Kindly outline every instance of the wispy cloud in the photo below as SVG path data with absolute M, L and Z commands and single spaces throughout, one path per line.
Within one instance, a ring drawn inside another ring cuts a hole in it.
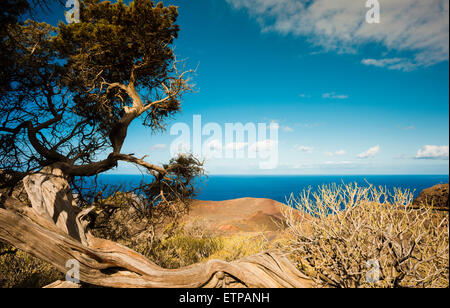
M 299 151 L 307 153 L 312 153 L 314 149 L 314 147 L 310 146 L 303 146 L 295 145 L 294 148 Z
M 441 159 L 448 160 L 449 158 L 449 146 L 448 146 L 447 146 L 425 145 L 425 146 L 419 149 L 415 157 L 417 159 Z
M 281 129 L 285 132 L 294 132 L 294 129 L 292 127 L 288 126 L 282 126 Z
M 260 25 L 263 32 L 276 32 L 284 35 L 288 34 L 305 37 L 314 45 L 319 46 L 326 50 L 334 50 L 341 53 L 356 53 L 360 46 L 369 43 L 376 43 L 385 47 L 387 51 L 395 56 L 388 59 L 365 59 L 364 64 L 403 70 L 410 70 L 423 66 L 429 66 L 449 59 L 449 0 L 391 0 L 381 2 L 381 19 L 379 24 L 369 24 L 365 22 L 365 16 L 368 10 L 365 6 L 365 1 L 343 0 L 311 0 L 307 1 L 287 0 L 226 0 L 236 9 L 245 9 Z M 398 57 L 399 52 L 408 53 L 408 57 Z
M 332 92 L 328 93 L 324 93 L 322 96 L 323 98 L 328 99 L 346 99 L 350 96 L 343 94 L 336 94 L 335 92 Z
M 380 147 L 381 146 L 377 145 L 358 155 L 357 157 L 361 159 L 371 158 L 376 156 L 380 151 Z
M 225 150 L 241 151 L 241 150 L 245 149 L 248 145 L 248 143 L 244 142 L 231 142 L 225 145 Z
M 249 147 L 249 150 L 252 151 L 260 152 L 269 151 L 277 147 L 279 142 L 274 140 L 268 139 L 265 140 L 259 141 L 253 144 Z
M 220 140 L 216 139 L 209 141 L 206 145 L 206 149 L 208 149 L 212 151 L 222 151 L 222 142 Z
M 387 68 L 391 70 L 412 71 L 418 67 L 418 64 L 413 62 L 409 59 L 403 58 L 385 58 L 381 59 L 362 59 L 361 63 L 368 66 L 374 66 L 378 67 Z
M 328 165 L 340 166 L 343 165 L 349 165 L 353 163 L 350 161 L 327 161 L 323 164 Z
M 295 123 L 295 127 L 307 128 L 311 128 L 316 127 L 320 125 L 320 123 L 316 123 L 318 122 L 314 123 Z
M 404 154 L 400 154 L 396 156 L 395 155 L 394 159 L 401 160 L 405 159 L 408 157 Z
M 167 145 L 165 144 L 156 144 L 152 146 L 151 149 L 154 150 L 163 150 L 167 148 Z
M 326 162 L 310 163 L 300 163 L 296 164 L 288 165 L 286 167 L 294 169 L 320 169 L 327 170 L 339 168 L 339 169 L 344 168 L 348 168 L 352 169 L 358 166 L 361 166 L 361 163 L 356 163 L 352 161 L 324 161 Z
M 341 156 L 346 154 L 346 151 L 344 150 L 337 150 L 339 151 L 331 152 L 325 152 L 325 155 L 332 157 L 333 156 Z
M 405 127 L 402 129 L 406 131 L 411 130 L 415 130 L 416 129 L 415 126 L 411 125 L 406 127 Z
M 210 151 L 221 151 L 225 150 L 232 151 L 244 151 L 247 147 L 249 151 L 253 151 L 260 152 L 269 151 L 273 149 L 278 146 L 278 142 L 270 139 L 266 139 L 250 144 L 247 142 L 232 142 L 222 145 L 221 141 L 215 138 L 206 144 L 206 148 Z

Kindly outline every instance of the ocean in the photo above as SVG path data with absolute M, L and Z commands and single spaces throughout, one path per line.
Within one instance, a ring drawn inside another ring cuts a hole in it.
M 369 183 L 376 186 L 382 186 L 391 191 L 395 188 L 409 189 L 414 192 L 415 198 L 424 189 L 437 184 L 449 183 L 449 175 L 343 175 L 321 176 L 323 175 L 311 176 L 307 175 L 303 176 L 261 176 L 211 175 L 201 179 L 197 185 L 200 191 L 196 199 L 212 201 L 219 201 L 246 197 L 267 198 L 281 202 L 285 202 L 291 193 L 298 194 L 309 187 L 314 189 L 323 184 L 342 183 L 357 183 L 361 186 L 365 186 Z M 144 179 L 148 181 L 152 178 L 139 175 L 120 175 L 104 174 L 99 176 L 99 183 L 106 185 L 111 184 L 122 185 L 126 188 L 138 184 Z

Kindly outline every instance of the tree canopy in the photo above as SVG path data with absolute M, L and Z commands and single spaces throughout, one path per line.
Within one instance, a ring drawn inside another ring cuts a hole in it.
M 119 161 L 126 161 L 144 168 L 156 178 L 149 191 L 154 191 L 152 198 L 167 200 L 166 195 L 176 196 L 190 195 L 194 190 L 190 180 L 202 173 L 201 162 L 188 154 L 172 159 L 167 165 L 159 166 L 130 154 L 122 153 L 122 148 L 130 123 L 138 118 L 151 130 L 164 130 L 168 119 L 181 109 L 182 94 L 192 90 L 189 75 L 192 71 L 176 60 L 172 45 L 179 32 L 177 8 L 146 0 L 136 0 L 129 3 L 92 0 L 80 1 L 80 22 L 67 24 L 61 22 L 57 27 L 31 20 L 23 22 L 18 18 L 28 7 L 28 3 L 20 0 L 10 0 L 23 6 L 14 6 L 7 1 L 1 18 L 6 30 L 2 31 L 2 72 L 0 100 L 0 169 L 9 175 L 9 181 L 3 181 L 3 186 L 10 186 L 28 174 L 50 165 L 55 165 L 71 178 L 95 175 L 115 167 Z M 169 193 L 174 189 L 181 194 Z
M 168 163 L 161 165 L 152 164 L 147 159 L 123 152 L 122 146 L 132 122 L 139 119 L 152 131 L 164 129 L 168 119 L 180 110 L 183 94 L 192 90 L 189 77 L 191 72 L 176 60 L 172 45 L 178 34 L 177 8 L 146 0 L 135 0 L 130 3 L 89 0 L 80 1 L 80 22 L 68 24 L 60 23 L 57 27 L 32 20 L 23 21 L 22 14 L 31 8 L 24 0 L 9 0 L 2 2 L 1 29 L 0 144 L 0 237 L 2 241 L 52 264 L 58 271 L 65 272 L 68 260 L 78 262 L 80 280 L 90 284 L 108 287 L 214 287 L 238 286 L 259 287 L 300 287 L 306 285 L 301 274 L 285 257 L 274 253 L 261 254 L 231 263 L 214 260 L 179 269 L 165 270 L 136 252 L 112 241 L 95 237 L 89 227 L 95 219 L 87 219 L 94 211 L 96 202 L 82 202 L 79 194 L 74 198 L 73 190 L 78 184 L 75 179 L 96 175 L 115 167 L 121 160 L 145 168 L 153 177 L 153 181 L 143 186 L 139 198 L 139 205 L 152 219 L 163 211 L 167 217 L 175 218 L 185 210 L 195 192 L 194 178 L 203 174 L 202 163 L 189 154 L 173 157 Z M 12 4 L 24 4 L 17 7 Z

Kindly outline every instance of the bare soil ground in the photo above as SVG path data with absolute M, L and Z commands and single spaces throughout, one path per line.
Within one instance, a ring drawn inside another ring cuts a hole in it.
M 270 199 L 250 198 L 243 198 L 234 200 L 220 201 L 194 201 L 189 214 L 183 217 L 182 221 L 188 225 L 195 223 L 199 221 L 203 224 L 206 229 L 214 233 L 225 234 L 248 233 L 264 232 L 275 233 L 284 229 L 283 218 L 280 209 L 286 205 Z

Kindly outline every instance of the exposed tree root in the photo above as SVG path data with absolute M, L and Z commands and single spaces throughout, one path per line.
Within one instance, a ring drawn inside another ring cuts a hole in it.
M 32 205 L 30 208 L 12 197 L 5 200 L 4 208 L 0 208 L 0 238 L 8 243 L 41 259 L 48 262 L 63 272 L 67 272 L 66 264 L 67 260 L 77 260 L 80 266 L 80 280 L 90 284 L 107 287 L 193 288 L 206 287 L 310 287 L 312 284 L 310 279 L 303 275 L 282 255 L 271 253 L 265 253 L 232 262 L 213 260 L 178 269 L 163 269 L 139 254 L 119 244 L 92 236 L 86 229 L 87 224 L 83 219 L 89 210 L 81 211 L 73 205 L 72 194 L 67 180 L 60 169 L 46 167 L 40 172 L 26 177 L 23 182 Z M 55 286 L 67 286 L 56 282 Z

